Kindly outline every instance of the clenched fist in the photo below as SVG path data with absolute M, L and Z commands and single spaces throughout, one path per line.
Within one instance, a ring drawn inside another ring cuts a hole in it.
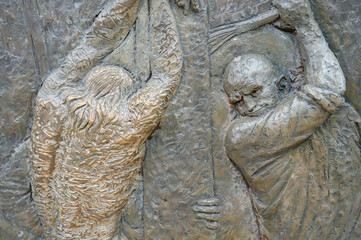
M 222 208 L 221 203 L 219 199 L 215 197 L 209 197 L 211 198 L 202 199 L 198 200 L 194 206 L 193 205 L 193 210 L 195 214 L 197 219 L 203 220 L 206 225 L 207 228 L 211 230 L 217 230 L 218 226 L 218 221 L 220 217 L 221 209 Z
M 308 0 L 273 0 L 273 4 L 279 11 L 282 20 L 291 25 L 292 26 L 297 27 L 308 24 L 311 19 L 313 19 L 312 11 Z

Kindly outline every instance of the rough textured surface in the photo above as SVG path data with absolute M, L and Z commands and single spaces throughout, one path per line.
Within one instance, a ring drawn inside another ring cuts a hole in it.
M 361 85 L 361 41 L 361 1 L 331 0 L 311 0 L 312 5 L 315 16 L 320 25 L 329 44 L 331 49 L 336 54 L 347 80 L 346 99 L 361 113 L 361 103 L 360 99 Z
M 32 101 L 40 85 L 39 78 L 36 68 L 36 62 L 33 50 L 34 44 L 31 35 L 31 29 L 28 25 L 28 16 L 22 1 L 7 1 L 0 3 L 0 34 L 1 38 L 0 43 L 0 66 L 1 70 L 0 93 L 0 111 L 1 115 L 0 122 L 0 168 L 2 167 L 16 147 L 23 141 L 29 132 L 29 128 L 32 116 Z
M 149 143 L 148 153 L 145 160 L 144 171 L 144 191 L 145 235 L 147 239 L 175 239 L 180 236 L 197 239 L 214 239 L 214 234 L 203 226 L 201 222 L 196 221 L 192 212 L 192 206 L 195 200 L 213 195 L 212 157 L 210 151 L 211 133 L 210 104 L 209 63 L 206 55 L 207 51 L 206 38 L 207 30 L 206 25 L 207 17 L 204 12 L 184 17 L 182 11 L 177 11 L 176 16 L 182 44 L 185 63 L 183 73 L 183 78 L 174 100 L 169 108 L 168 113 L 160 126 L 160 130 L 155 133 Z
M 36 211 L 33 206 L 31 192 L 31 187 L 29 183 L 29 178 L 30 178 L 28 165 L 29 153 L 29 141 L 26 141 L 19 146 L 9 160 L 1 170 L 0 177 L 0 196 L 1 194 L 0 203 L 1 215 L 8 220 L 4 222 L 4 226 L 0 224 L 1 227 L 7 229 L 8 234 L 16 234 L 10 232 L 17 231 L 21 235 L 23 234 L 31 236 L 30 231 L 36 234 L 40 234 L 40 223 L 37 218 Z M 16 223 L 18 229 L 11 229 L 11 223 Z M 3 233 L 5 237 L 7 235 Z
M 222 0 L 220 1 L 209 1 L 209 15 L 210 25 L 212 28 L 217 26 L 239 21 L 247 19 L 267 10 L 271 7 L 272 0 L 260 0 L 256 3 L 252 0 L 245 0 L 241 1 L 235 0 Z
M 45 76 L 49 74 L 51 70 L 57 67 L 69 50 L 71 50 L 87 28 L 106 1 L 44 1 L 40 0 L 20 1 L 0 1 L 0 22 L 1 26 L 0 57 L 1 64 L 0 91 L 0 113 L 1 117 L 0 148 L 0 167 L 4 164 L 11 153 L 28 135 L 32 120 L 33 100 Z
M 264 54 L 289 70 L 296 79 L 301 79 L 299 58 L 293 36 L 287 33 L 282 33 L 269 25 L 245 34 L 233 37 L 212 55 L 207 45 L 209 31 L 226 24 L 246 19 L 270 8 L 271 0 L 249 1 L 223 0 L 177 1 L 169 0 L 176 18 L 184 59 L 183 77 L 179 89 L 158 129 L 149 141 L 142 176 L 138 177 L 139 185 L 124 213 L 121 225 L 121 239 L 258 239 L 262 237 L 250 198 L 251 193 L 238 169 L 230 163 L 224 148 L 225 131 L 233 118 L 226 95 L 223 89 L 222 77 L 225 66 L 236 56 L 254 51 Z M 84 34 L 108 0 L 95 1 L 75 0 L 2 0 L 0 4 L 0 206 L 7 211 L 0 212 L 0 239 L 36 239 L 30 232 L 38 233 L 36 217 L 32 211 L 27 162 L 27 141 L 32 123 L 35 96 L 45 78 L 62 62 L 67 53 L 76 47 Z M 360 112 L 361 72 L 361 2 L 357 0 L 311 0 L 314 13 L 331 48 L 338 58 L 347 80 L 346 100 Z M 149 50 L 149 33 L 143 30 L 149 25 L 149 15 L 147 1 L 142 1 L 136 23 L 121 46 L 105 59 L 103 63 L 118 65 L 133 73 L 140 82 L 144 83 L 150 76 L 149 56 L 145 53 Z M 198 200 L 217 196 L 223 206 L 216 231 L 208 229 L 209 220 L 197 219 L 193 209 Z M 359 239 L 361 235 L 360 219 L 351 239 Z M 13 208 L 9 207 L 11 197 L 20 199 Z M 187 4 L 181 9 L 175 5 L 182 6 L 182 1 Z

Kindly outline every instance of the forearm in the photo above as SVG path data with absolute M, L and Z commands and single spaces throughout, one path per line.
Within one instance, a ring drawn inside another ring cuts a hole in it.
M 142 95 L 148 96 L 150 102 L 157 104 L 168 103 L 174 94 L 176 89 L 179 84 L 181 78 L 182 60 L 182 56 L 180 44 L 176 29 L 176 23 L 169 5 L 170 4 L 163 1 L 152 1 L 150 6 L 151 8 L 151 26 L 152 46 L 151 48 L 152 52 L 151 57 L 152 73 L 153 77 L 148 82 L 142 91 L 141 89 Z
M 45 235 L 49 235 L 49 233 L 54 226 L 55 220 L 54 216 L 52 213 L 52 206 L 54 203 L 54 196 L 50 185 L 51 185 L 52 172 L 51 171 L 53 158 L 51 152 L 45 149 L 50 149 L 39 142 L 34 142 L 32 139 L 31 148 L 31 153 L 30 158 L 32 170 L 32 197 L 34 201 L 36 209 L 42 223 Z
M 137 13 L 140 1 L 141 0 L 114 0 L 106 6 L 100 13 L 97 17 L 89 30 L 83 39 L 84 43 L 86 43 L 99 49 L 107 46 L 105 45 L 113 45 L 114 43 L 119 45 L 122 40 L 126 37 L 130 29 L 133 25 L 137 17 Z
M 235 161 L 243 161 L 243 165 L 249 162 L 252 166 L 252 161 L 272 158 L 277 156 L 298 145 L 310 137 L 319 126 L 329 117 L 330 113 L 303 93 L 299 93 L 296 95 L 291 95 L 274 108 L 267 113 L 255 118 L 241 118 L 234 120 L 228 129 L 225 142 L 228 154 Z
M 151 78 L 146 86 L 136 93 L 132 98 L 129 105 L 129 109 L 133 116 L 133 120 L 132 120 L 135 124 L 134 128 L 139 135 L 146 139 L 149 135 L 159 123 L 167 108 L 172 97 L 173 97 L 179 82 L 180 77 L 173 79 L 161 80 L 155 77 Z
M 330 49 L 323 35 L 319 26 L 312 16 L 306 23 L 296 27 L 297 33 L 297 38 L 301 46 L 301 53 L 304 59 L 305 74 L 306 80 L 306 84 L 309 83 L 332 91 L 341 95 L 345 92 L 345 79 L 341 68 L 338 61 L 333 53 Z
M 45 80 L 43 88 L 41 91 L 56 92 L 61 84 L 67 81 L 72 81 L 74 82 L 84 77 L 88 70 L 97 64 L 102 59 L 119 46 L 126 37 L 134 23 L 136 19 L 140 0 L 114 0 L 106 6 L 100 13 L 77 47 L 68 54 L 63 62 L 58 69 L 54 72 Z
M 151 35 L 151 65 L 153 78 L 150 80 L 158 81 L 165 83 L 176 83 L 180 81 L 180 77 L 182 66 L 182 55 L 179 37 L 177 33 L 176 24 L 172 11 L 167 0 L 162 0 L 158 1 L 151 1 L 150 8 L 150 17 L 151 27 L 150 31 Z
M 54 203 L 54 195 L 51 186 L 55 167 L 55 160 L 56 152 L 59 146 L 59 138 L 61 130 L 61 118 L 58 114 L 63 111 L 63 109 L 59 109 L 56 104 L 54 99 L 44 99 L 40 101 L 38 100 L 36 105 L 35 114 L 30 141 L 30 152 L 31 174 L 32 194 L 34 202 L 46 232 L 51 231 L 51 227 L 54 223 L 54 214 L 52 214 L 52 207 Z

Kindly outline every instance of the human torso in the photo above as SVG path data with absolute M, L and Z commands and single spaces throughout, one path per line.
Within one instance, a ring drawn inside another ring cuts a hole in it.
M 135 182 L 139 177 L 141 166 L 145 153 L 145 139 L 140 140 L 132 134 L 131 121 L 126 118 L 119 117 L 109 123 L 105 122 L 93 127 L 92 132 L 80 130 L 65 125 L 56 155 L 56 164 L 52 183 L 56 201 L 55 206 L 58 217 L 58 239 L 66 239 L 67 233 L 85 239 L 89 236 L 105 238 L 105 234 L 109 234 L 113 231 L 101 232 L 99 227 L 106 222 L 112 222 L 111 227 L 115 229 L 118 221 L 116 216 L 120 214 L 120 210 L 124 207 L 136 187 Z
M 346 239 L 357 219 L 361 199 L 360 194 L 361 186 L 360 151 L 358 144 L 360 137 L 356 122 L 360 119 L 351 107 L 346 104 L 330 117 L 306 140 L 294 146 L 288 150 L 267 158 L 261 156 L 252 158 L 252 162 L 237 161 L 252 190 L 254 204 L 260 216 L 261 230 L 271 239 Z M 340 228 L 330 228 L 336 223 Z M 244 124 L 251 124 L 245 120 Z M 252 132 L 257 135 L 262 133 Z

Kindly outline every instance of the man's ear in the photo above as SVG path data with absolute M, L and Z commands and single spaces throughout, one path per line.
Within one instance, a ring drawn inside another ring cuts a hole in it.
M 281 94 L 282 95 L 286 95 L 291 91 L 291 87 L 290 78 L 285 75 L 280 75 L 282 76 L 278 79 L 277 83 L 277 87 L 279 91 Z

